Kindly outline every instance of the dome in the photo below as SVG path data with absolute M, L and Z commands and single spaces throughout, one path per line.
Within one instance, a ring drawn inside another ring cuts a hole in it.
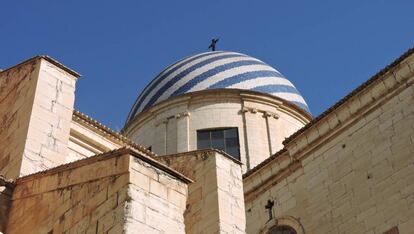
M 309 112 L 308 107 L 305 101 L 293 84 L 283 76 L 280 72 L 263 62 L 255 58 L 240 53 L 221 51 L 212 51 L 191 56 L 181 60 L 171 65 L 164 70 L 149 83 L 144 89 L 135 102 L 128 117 L 127 122 L 137 115 L 137 114 L 166 99 L 183 94 L 208 89 L 239 89 L 255 91 L 270 94 L 279 97 L 292 103 Z

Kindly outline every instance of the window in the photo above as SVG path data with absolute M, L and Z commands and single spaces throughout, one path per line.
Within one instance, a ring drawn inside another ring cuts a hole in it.
M 268 221 L 260 231 L 259 233 L 262 234 L 305 234 L 303 226 L 302 226 L 297 218 L 290 216 L 280 216 L 282 217 L 274 218 Z
M 397 226 L 394 227 L 389 230 L 383 233 L 386 234 L 399 234 L 399 231 Z
M 238 133 L 238 128 L 226 128 L 225 129 L 197 130 L 197 149 L 207 149 L 212 148 L 224 151 L 228 154 L 237 159 L 240 160 L 240 151 Z
M 282 226 L 277 226 L 271 229 L 270 228 L 269 234 L 297 234 L 297 232 L 292 227 L 285 225 L 280 225 Z

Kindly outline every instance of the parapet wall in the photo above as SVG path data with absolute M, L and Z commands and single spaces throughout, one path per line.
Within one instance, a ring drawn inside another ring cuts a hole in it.
M 92 157 L 46 171 L 18 179 L 13 194 L 6 233 L 110 233 L 136 233 L 137 229 L 151 232 L 178 233 L 184 233 L 183 214 L 185 210 L 187 184 L 191 181 L 147 157 L 138 155 L 134 150 L 123 148 L 118 150 Z
M 185 229 L 186 233 L 230 233 L 241 234 L 245 233 L 245 227 L 246 223 L 245 218 L 243 192 L 240 162 L 234 160 L 231 156 L 212 150 L 201 150 L 173 155 L 160 156 L 155 158 L 192 179 L 194 182 L 188 185 L 188 193 L 187 208 L 184 215 Z
M 67 148 L 74 102 L 75 85 L 78 74 L 66 68 L 51 58 L 44 56 L 37 56 L 27 61 L 1 72 L 0 75 L 0 173 L 6 177 L 14 179 L 18 177 L 57 166 L 65 163 L 65 158 L 68 152 Z
M 157 155 L 166 155 L 197 150 L 197 130 L 232 128 L 237 128 L 240 154 L 240 160 L 243 164 L 243 171 L 249 170 L 283 147 L 282 143 L 284 139 L 305 125 L 312 118 L 308 113 L 284 100 L 273 96 L 251 91 L 226 89 L 213 89 L 189 93 L 166 100 L 139 114 L 125 126 L 123 130 L 124 134 L 136 143 L 152 149 Z
M 3 174 L 7 178 L 16 178 L 19 174 L 22 162 L 22 157 L 25 147 L 29 124 L 30 117 L 34 100 L 37 79 L 39 71 L 39 65 L 37 61 L 32 61 L 17 67 L 0 72 L 0 174 Z
M 412 54 L 396 64 L 345 101 L 310 126 L 298 133 L 286 143 L 285 149 L 257 168 L 246 174 L 244 180 L 247 226 L 247 233 L 267 233 L 270 223 L 282 225 L 287 216 L 291 218 L 298 233 L 335 233 L 386 233 L 390 230 L 396 230 L 400 233 L 412 233 L 414 229 L 414 78 L 414 55 Z M 274 217 L 270 217 L 265 207 L 268 201 L 275 201 L 272 210 Z

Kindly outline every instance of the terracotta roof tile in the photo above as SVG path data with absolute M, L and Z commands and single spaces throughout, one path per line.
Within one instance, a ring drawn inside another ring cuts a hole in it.
M 153 157 L 157 156 L 155 153 L 147 149 L 143 146 L 137 144 L 125 136 L 115 131 L 104 125 L 98 121 L 79 111 L 75 110 L 74 109 L 73 116 L 73 117 L 78 119 L 91 126 L 96 128 L 96 129 L 104 134 L 113 138 L 139 151 L 148 156 Z

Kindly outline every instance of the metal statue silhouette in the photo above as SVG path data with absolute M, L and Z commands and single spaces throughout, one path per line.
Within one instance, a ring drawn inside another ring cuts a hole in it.
M 266 206 L 265 204 L 265 209 L 267 209 L 268 210 L 269 220 L 273 219 L 273 214 L 272 209 L 274 205 L 274 201 L 268 200 Z
M 214 37 L 211 41 L 211 43 L 209 47 L 207 47 L 213 51 L 217 50 L 216 49 L 216 44 L 219 40 L 219 38 L 214 39 Z

